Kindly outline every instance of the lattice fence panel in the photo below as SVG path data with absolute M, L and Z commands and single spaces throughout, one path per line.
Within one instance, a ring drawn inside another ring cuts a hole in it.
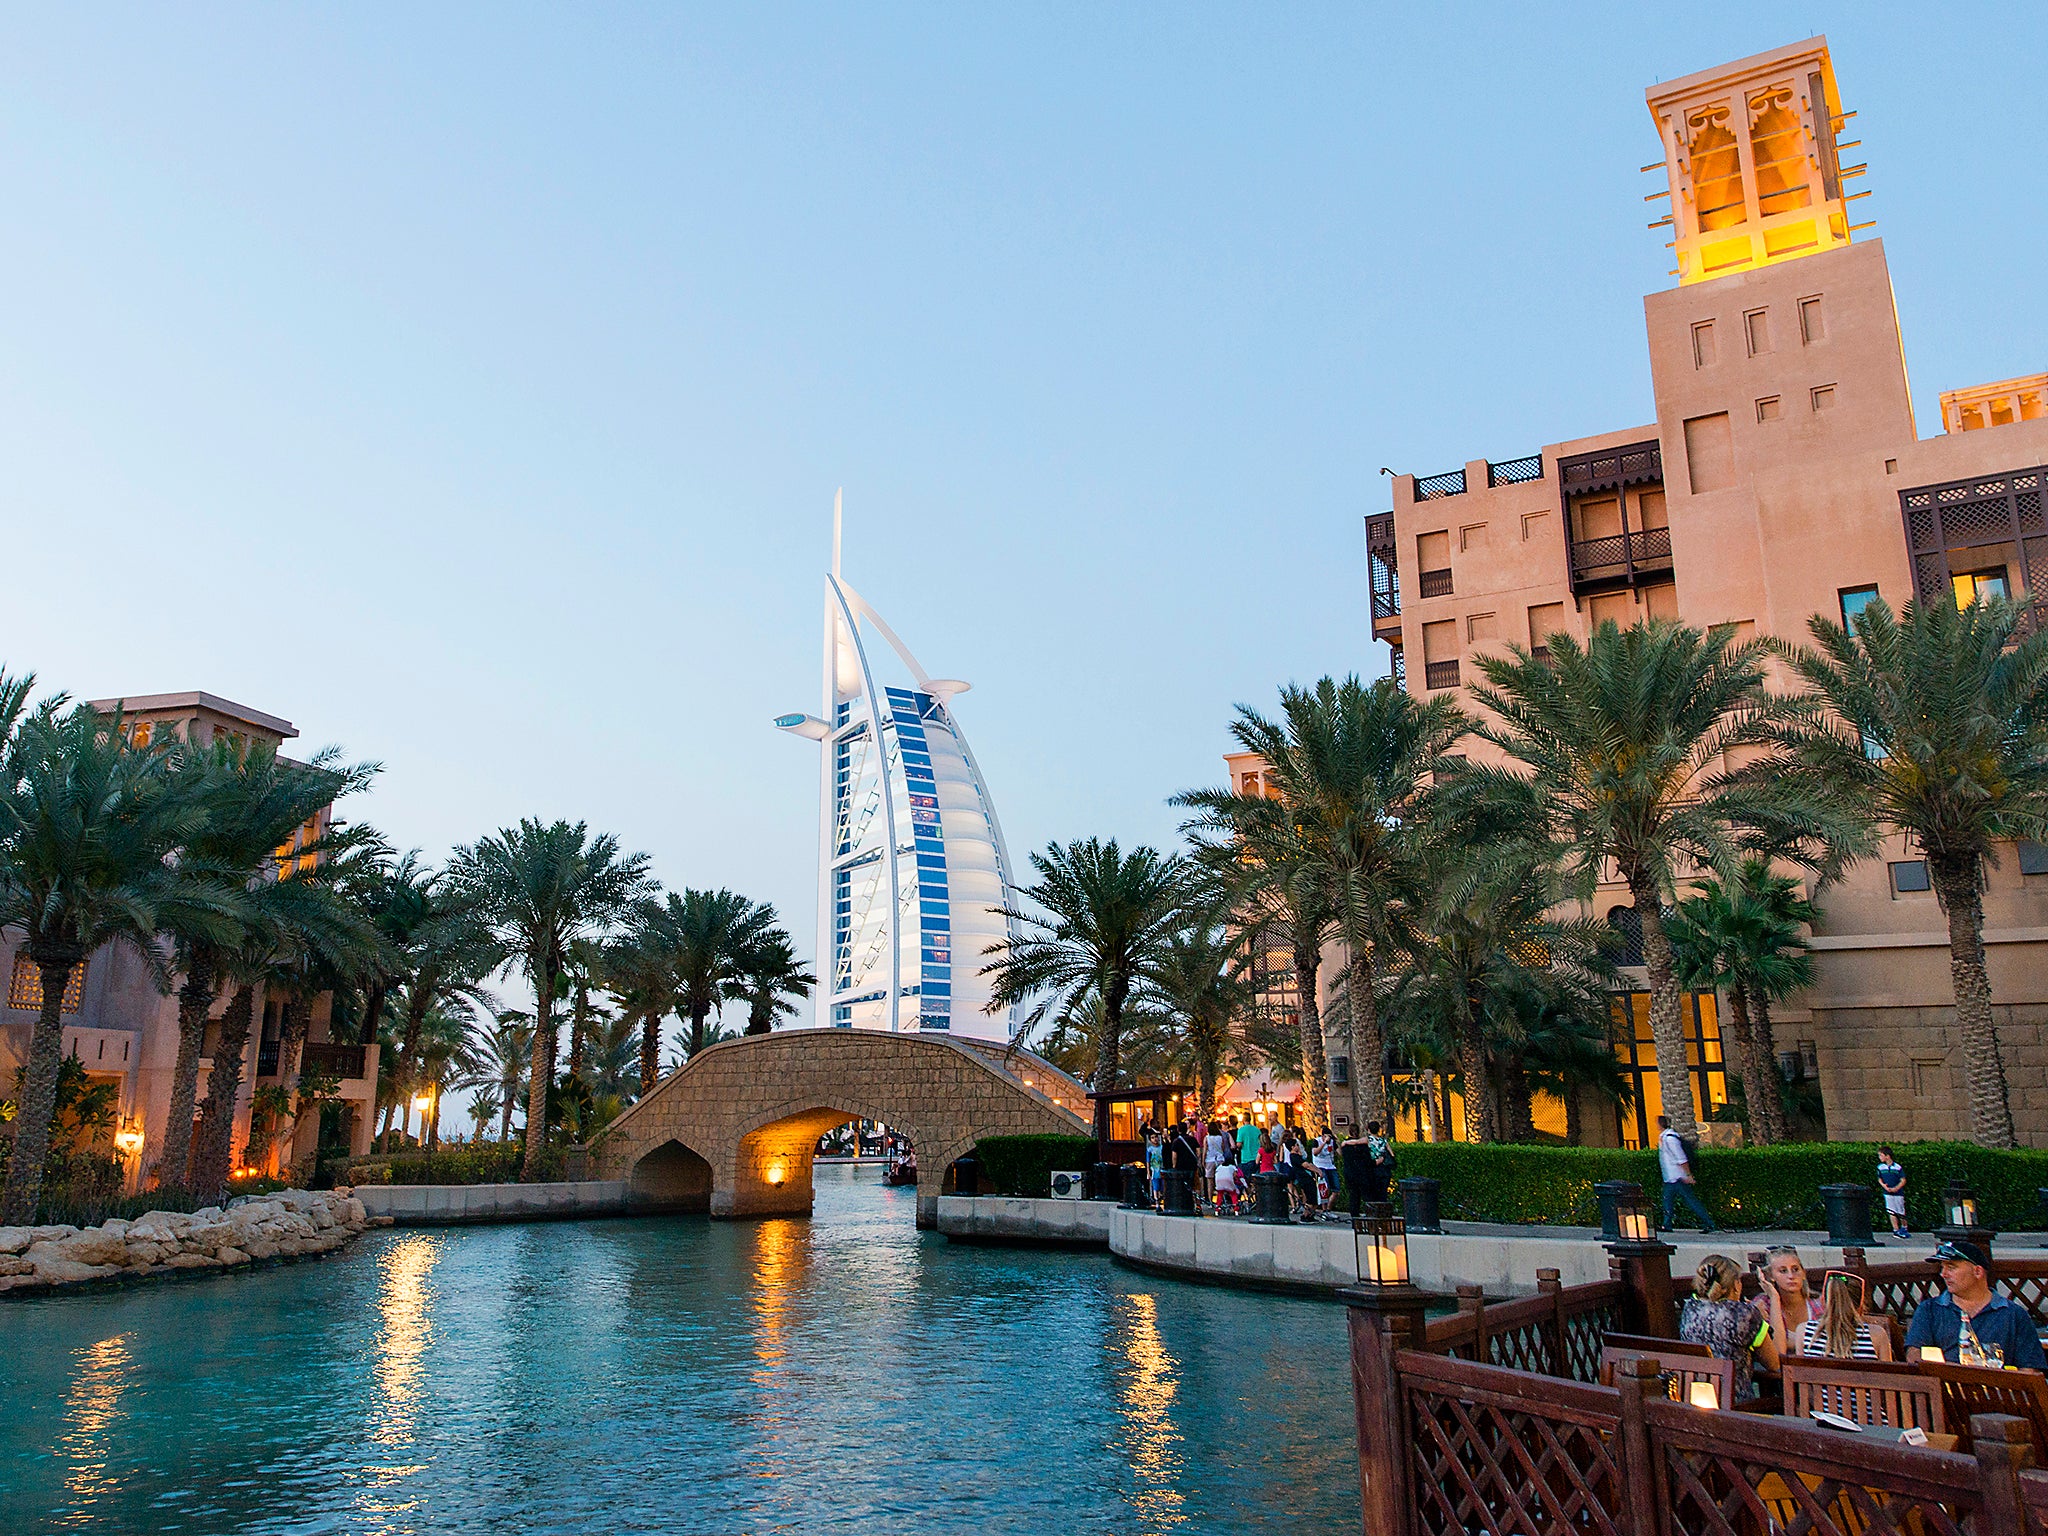
M 1612 1305 L 1605 1306 L 1569 1316 L 1564 1321 L 1564 1374 L 1572 1379 L 1588 1383 L 1597 1383 L 1604 1335 L 1620 1328 L 1619 1309 Z
M 1943 1288 L 1938 1275 L 1931 1273 L 1923 1276 L 1877 1279 L 1871 1280 L 1869 1305 L 1872 1311 L 1887 1313 L 1904 1321 L 1909 1320 L 1915 1308 L 1923 1301 L 1941 1292 Z
M 1513 1532 L 1521 1536 L 1615 1536 L 1634 1525 L 1617 1517 L 1625 1495 L 1610 1437 L 1603 1429 L 1425 1391 L 1408 1392 L 1417 1528 L 1428 1536 L 1463 1536 L 1470 1531 Z
M 1675 1536 L 1755 1536 L 1764 1530 L 1805 1536 L 1966 1536 L 1970 1528 L 1953 1505 L 1896 1491 L 1866 1487 L 1847 1474 L 1774 1468 L 1742 1456 L 1665 1442 L 1664 1457 L 1670 1505 L 1668 1529 Z
M 2044 524 L 2041 492 L 2037 490 L 2019 492 L 2015 499 L 2019 525 L 2022 533 L 2040 533 L 2048 530 L 2048 524 Z
M 1935 517 L 1931 508 L 1923 507 L 1908 512 L 1908 523 L 1910 546 L 1916 552 L 1935 547 L 1937 540 Z
M 1541 1323 L 1533 1322 L 1488 1336 L 1488 1353 L 1491 1364 L 1541 1375 L 1552 1375 L 1545 1327 Z
M 2004 541 L 2011 537 L 2011 520 L 2007 503 L 2002 497 L 1986 503 L 1945 508 L 1942 515 L 1942 525 L 1946 541 L 1951 547 L 1979 545 Z

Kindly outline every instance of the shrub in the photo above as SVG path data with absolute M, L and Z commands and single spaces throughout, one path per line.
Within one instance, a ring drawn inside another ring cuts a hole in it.
M 460 1144 L 442 1149 L 429 1157 L 422 1151 L 353 1160 L 339 1176 L 346 1184 L 461 1185 L 520 1182 L 525 1149 L 523 1141 Z M 540 1181 L 559 1180 L 563 1174 L 565 1152 L 561 1147 L 544 1147 L 539 1166 Z
M 1655 1151 L 1517 1145 L 1398 1143 L 1396 1177 L 1425 1176 L 1440 1180 L 1442 1213 L 1450 1219 L 1589 1226 L 1597 1223 L 1596 1182 L 1619 1178 L 1639 1183 L 1654 1201 L 1660 1182 Z M 1825 1225 L 1820 1189 L 1824 1184 L 1856 1183 L 1872 1191 L 1873 1226 L 1881 1232 L 1885 1225 L 1876 1185 L 1876 1144 L 1834 1142 L 1785 1144 L 1764 1148 L 1702 1149 L 1693 1156 L 1699 1195 L 1719 1224 L 1747 1228 L 1818 1228 Z M 2040 1230 L 2045 1223 L 2039 1189 L 2048 1185 L 2048 1151 L 1993 1151 L 1967 1143 L 1929 1142 L 1893 1146 L 1908 1178 L 1908 1220 L 1918 1230 L 1942 1223 L 1941 1199 L 1950 1177 L 1958 1176 L 1974 1191 L 1982 1224 L 2000 1230 Z
M 1095 1162 L 1095 1142 L 1090 1137 L 1051 1135 L 1022 1135 L 983 1139 L 974 1149 L 984 1186 L 1006 1195 L 1045 1197 L 1049 1192 L 1051 1172 L 1058 1170 L 1085 1170 Z

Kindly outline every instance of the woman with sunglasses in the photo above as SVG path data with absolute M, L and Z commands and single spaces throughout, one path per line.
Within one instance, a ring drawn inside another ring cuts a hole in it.
M 1892 1357 L 1890 1333 L 1875 1331 L 1863 1317 L 1865 1289 L 1863 1277 L 1844 1271 L 1830 1271 L 1823 1276 L 1820 1313 L 1799 1328 L 1794 1347 L 1800 1356 L 1889 1361 Z
M 1776 1302 L 1766 1310 L 1783 1353 L 1802 1353 L 1800 1342 L 1807 1324 L 1821 1316 L 1821 1303 L 1811 1290 L 1807 1271 L 1795 1246 L 1775 1245 L 1766 1250 L 1766 1259 L 1759 1276 L 1767 1303 Z

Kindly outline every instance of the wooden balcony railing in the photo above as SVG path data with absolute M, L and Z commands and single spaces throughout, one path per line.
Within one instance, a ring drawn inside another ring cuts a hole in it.
M 302 1075 L 331 1076 L 345 1081 L 363 1078 L 365 1071 L 366 1048 L 361 1044 L 321 1042 L 307 1044 L 303 1047 L 300 1069 Z
M 1659 568 L 1668 566 L 1671 558 L 1671 542 L 1669 528 L 1657 528 L 1572 542 L 1571 548 L 1571 565 L 1574 576 L 1616 568 Z
M 1430 598 L 1453 595 L 1453 572 L 1451 568 L 1420 572 L 1418 579 L 1418 590 L 1421 597 Z
M 1415 496 L 1418 501 L 1447 496 L 1464 494 L 1467 490 L 1465 469 L 1417 478 Z
M 1425 685 L 1431 690 L 1458 686 L 1460 682 L 1460 662 L 1456 659 L 1425 663 Z

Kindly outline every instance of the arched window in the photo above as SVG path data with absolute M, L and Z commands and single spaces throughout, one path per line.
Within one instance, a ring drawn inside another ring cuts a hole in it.
M 1710 231 L 1744 224 L 1747 214 L 1737 138 L 1728 126 L 1729 105 L 1723 101 L 1689 115 L 1692 182 L 1699 230 Z
M 1793 89 L 1787 85 L 1762 92 L 1749 99 L 1751 156 L 1755 169 L 1758 201 L 1761 213 L 1766 217 L 1810 205 L 1803 125 L 1793 104 Z

